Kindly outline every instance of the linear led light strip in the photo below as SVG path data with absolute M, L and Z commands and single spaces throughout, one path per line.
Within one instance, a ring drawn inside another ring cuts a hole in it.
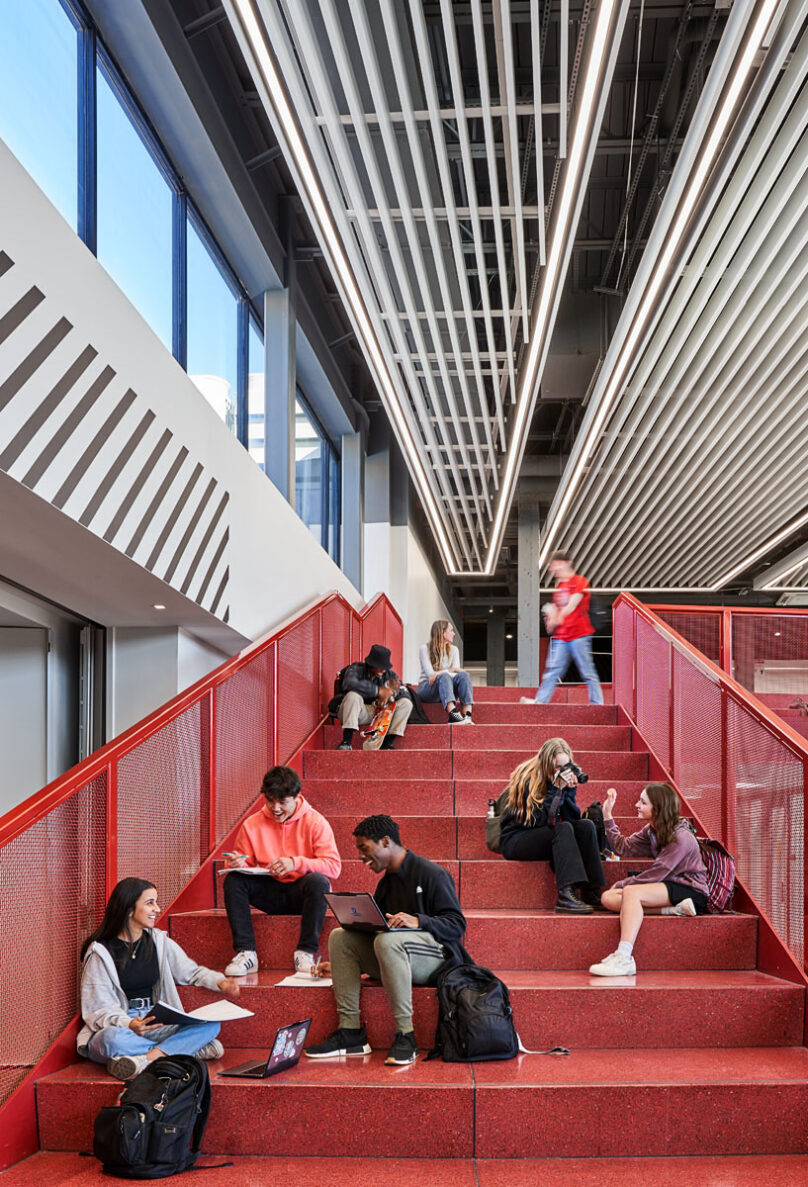
M 808 512 L 805 512 L 790 523 L 730 570 L 711 586 L 713 593 L 757 561 L 769 551 L 781 543 L 801 527 L 808 523 Z M 784 575 L 805 564 L 805 557 L 798 562 L 791 566 L 773 579 L 774 583 L 781 580 Z M 773 588 L 772 584 L 766 584 L 763 589 Z
M 285 89 L 266 46 L 262 32 L 248 0 L 230 0 L 237 14 L 256 63 L 262 74 L 265 90 L 273 106 L 285 139 L 288 153 L 294 163 L 321 238 L 328 252 L 329 262 L 339 282 L 355 325 L 371 358 L 380 388 L 423 504 L 434 530 L 445 567 L 449 572 L 457 571 L 457 561 L 422 460 L 405 419 L 397 391 L 386 366 L 373 328 L 362 301 L 303 142 L 298 131 L 295 118 L 286 100 Z
M 549 525 L 539 556 L 539 565 L 544 567 L 564 516 L 580 484 L 591 453 L 619 392 L 634 351 L 647 322 L 656 305 L 656 301 L 694 208 L 725 135 L 747 77 L 780 0 L 767 0 L 762 6 L 725 96 L 718 116 L 713 122 L 710 134 L 685 194 L 677 217 L 666 242 L 627 337 L 624 342 L 595 415 L 587 433 L 560 503 Z M 743 565 L 711 589 L 715 590 L 735 573 L 741 571 Z M 764 549 L 755 555 L 763 555 Z M 752 558 L 743 564 L 752 563 Z
M 595 112 L 599 95 L 598 88 L 609 45 L 609 35 L 618 0 L 604 0 L 599 7 L 588 71 L 584 82 L 580 107 L 555 222 L 524 374 L 514 419 L 514 425 L 483 575 L 490 575 L 494 572 L 522 458 L 527 432 L 537 396 L 539 375 L 549 346 L 549 331 L 559 286 L 563 278 L 562 270 L 569 254 L 572 216 L 587 151 L 591 145 Z M 623 9 L 620 29 L 628 9 L 627 0 L 619 0 Z

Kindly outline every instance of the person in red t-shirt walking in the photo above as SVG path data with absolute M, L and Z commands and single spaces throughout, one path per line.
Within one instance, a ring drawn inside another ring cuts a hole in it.
M 572 660 L 575 664 L 582 679 L 588 686 L 590 704 L 603 705 L 603 694 L 593 660 L 591 638 L 595 632 L 588 614 L 590 599 L 589 583 L 586 578 L 576 573 L 567 553 L 559 550 L 550 557 L 549 570 L 557 583 L 552 603 L 544 607 L 545 625 L 552 638 L 543 678 L 534 702 L 522 697 L 523 702 L 545 704 L 550 701 L 556 685 L 565 674 Z

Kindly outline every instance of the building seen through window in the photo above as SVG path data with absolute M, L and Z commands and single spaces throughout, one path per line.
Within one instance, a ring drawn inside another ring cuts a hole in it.
M 189 216 L 187 231 L 187 373 L 230 430 L 236 432 L 237 387 L 238 302 L 222 270 Z

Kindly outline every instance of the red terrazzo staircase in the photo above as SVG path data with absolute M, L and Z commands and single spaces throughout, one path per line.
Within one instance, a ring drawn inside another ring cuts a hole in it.
M 586 804 L 615 782 L 622 811 L 630 813 L 650 761 L 617 708 L 562 703 L 543 707 L 518 705 L 519 690 L 482 689 L 474 727 L 447 727 L 431 706 L 432 726 L 411 726 L 401 748 L 391 753 L 336 753 L 337 731 L 324 728 L 325 749 L 304 754 L 304 789 L 311 802 L 331 819 L 345 861 L 339 887 L 372 889 L 376 879 L 353 856 L 352 828 L 359 816 L 386 810 L 399 819 L 404 842 L 452 871 L 468 921 L 467 946 L 478 961 L 495 969 L 510 984 L 518 1029 L 527 1047 L 568 1046 L 570 1058 L 524 1056 L 507 1063 L 455 1065 L 419 1060 L 413 1067 L 389 1069 L 382 1062 L 394 1029 L 381 986 L 364 989 L 364 1009 L 373 1055 L 363 1060 L 306 1062 L 269 1082 L 219 1080 L 212 1064 L 213 1106 L 203 1148 L 210 1153 L 273 1157 L 250 1183 L 276 1181 L 270 1166 L 302 1166 L 282 1159 L 305 1155 L 311 1170 L 337 1183 L 353 1183 L 354 1172 L 321 1159 L 362 1158 L 363 1176 L 388 1181 L 369 1153 L 426 1160 L 421 1171 L 437 1183 L 465 1183 L 470 1159 L 479 1184 L 669 1182 L 653 1160 L 674 1157 L 685 1165 L 671 1183 L 808 1183 L 808 1087 L 808 1050 L 803 1046 L 805 1001 L 802 988 L 756 970 L 757 920 L 751 916 L 646 919 L 636 949 L 638 976 L 630 979 L 591 978 L 586 967 L 617 946 L 618 920 L 605 914 L 573 919 L 553 914 L 554 881 L 547 865 L 506 863 L 484 849 L 483 820 L 487 799 L 500 791 L 510 770 L 553 734 L 565 735 L 592 781 L 578 795 Z M 255 916 L 260 972 L 243 980 L 242 1001 L 256 1017 L 223 1026 L 224 1066 L 264 1050 L 279 1024 L 312 1014 L 314 1042 L 337 1024 L 329 988 L 277 988 L 287 971 L 297 932 L 297 919 Z M 42 1150 L 75 1151 L 90 1148 L 93 1117 L 101 1105 L 113 1101 L 120 1089 L 98 1066 L 82 1062 L 37 1082 L 37 1103 Z M 170 934 L 201 963 L 222 968 L 232 953 L 224 911 L 215 909 L 172 916 Z M 415 1030 L 422 1050 L 432 1045 L 436 1019 L 435 991 L 415 988 Z M 607 864 L 610 884 L 641 862 Z M 182 997 L 191 1006 L 210 998 L 204 991 L 186 989 Z M 87 1168 L 75 1166 L 64 1182 L 83 1182 Z M 224 1171 L 204 1178 L 208 1184 L 236 1182 Z M 245 1173 L 260 1161 L 244 1158 Z

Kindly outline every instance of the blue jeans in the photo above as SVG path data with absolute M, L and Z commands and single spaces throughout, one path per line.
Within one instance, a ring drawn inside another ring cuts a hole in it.
M 473 704 L 473 691 L 471 679 L 465 671 L 461 671 L 453 675 L 445 671 L 440 673 L 431 685 L 427 682 L 420 683 L 416 690 L 418 696 L 423 702 L 430 703 L 440 700 L 444 708 L 452 701 L 467 706 Z
M 587 635 L 571 640 L 551 639 L 548 657 L 543 678 L 535 699 L 536 703 L 543 704 L 549 703 L 556 686 L 567 670 L 571 661 L 575 663 L 581 677 L 588 687 L 590 704 L 599 705 L 604 704 L 602 691 L 592 656 L 592 635 Z
M 88 1045 L 88 1057 L 95 1062 L 106 1063 L 109 1059 L 124 1055 L 144 1055 L 157 1046 L 165 1055 L 184 1054 L 192 1055 L 218 1036 L 221 1024 L 217 1022 L 208 1022 L 198 1025 L 164 1026 L 152 1032 L 150 1037 L 139 1035 L 130 1029 L 120 1026 L 108 1026 L 94 1033 Z M 148 1016 L 148 1008 L 128 1010 L 130 1018 Z

